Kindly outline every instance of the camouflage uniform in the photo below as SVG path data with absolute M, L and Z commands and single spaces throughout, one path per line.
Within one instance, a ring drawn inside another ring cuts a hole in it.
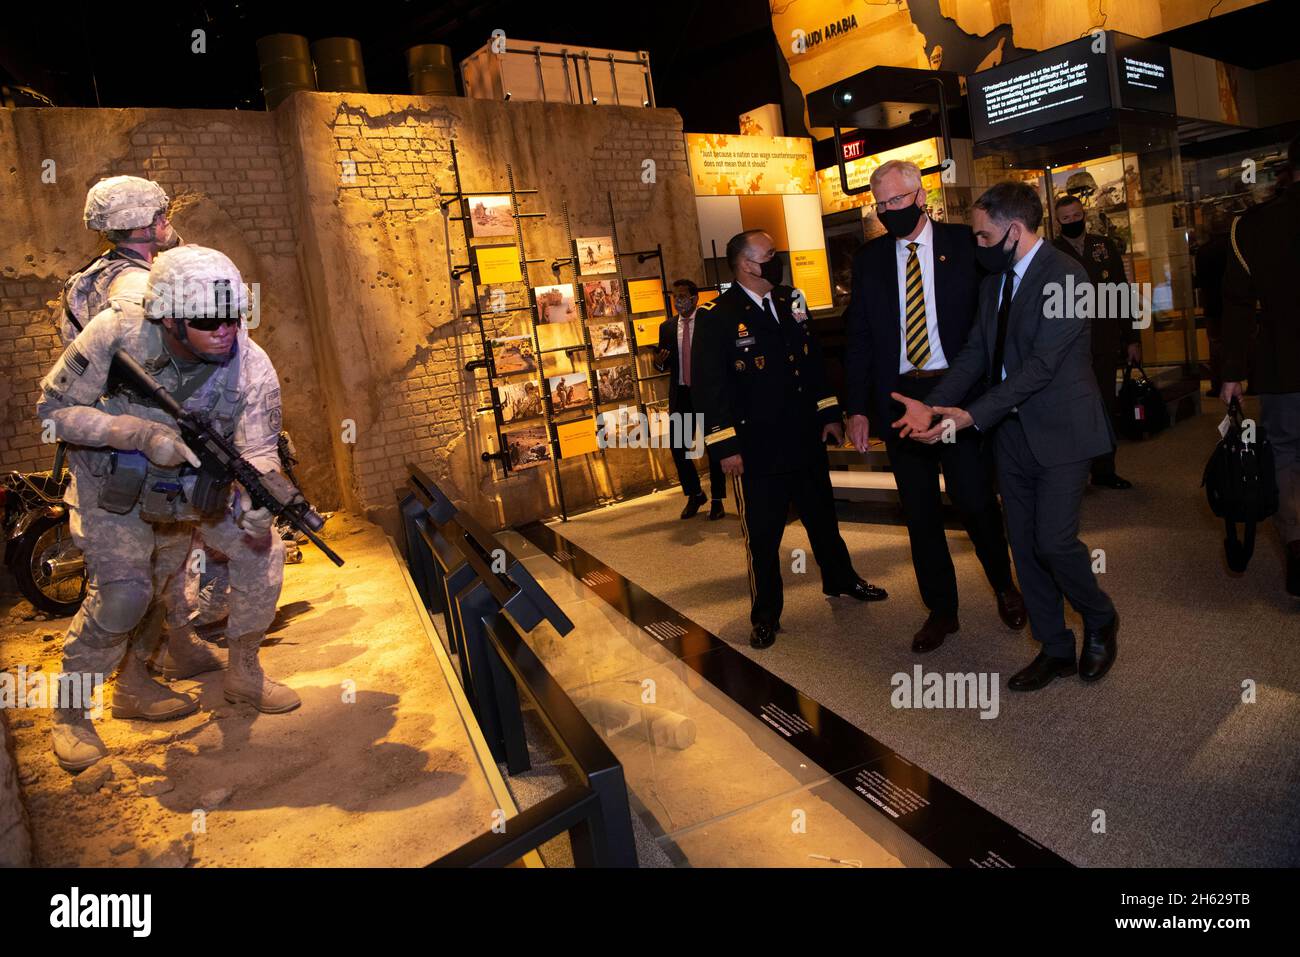
M 143 320 L 143 302 L 148 284 L 150 263 L 132 249 L 116 246 L 98 256 L 68 278 L 63 287 L 58 329 L 65 346 L 69 345 L 92 318 L 105 309 L 120 303 L 124 314 Z M 222 667 L 219 659 L 202 649 L 195 639 L 190 622 L 195 615 L 197 575 L 186 565 L 181 574 L 172 577 L 168 591 L 162 591 L 168 579 L 155 568 L 156 592 L 165 609 L 154 609 L 141 625 L 141 634 L 132 647 L 147 660 L 159 648 L 160 629 L 166 624 L 167 635 L 175 637 L 168 647 L 182 657 L 164 656 L 159 665 L 169 677 L 185 677 Z M 83 216 L 88 229 L 138 228 L 151 224 L 158 211 L 166 209 L 169 199 L 159 185 L 137 177 L 119 176 L 98 181 L 88 193 Z M 166 558 L 167 550 L 159 549 L 159 558 Z M 195 547 L 202 545 L 196 536 Z
M 176 520 L 156 522 L 141 517 L 142 501 L 125 514 L 116 514 L 98 506 L 111 464 L 109 449 L 73 446 L 68 456 L 72 479 L 66 499 L 72 508 L 71 532 L 86 558 L 89 580 L 86 600 L 71 624 L 65 646 L 65 670 L 108 674 L 120 662 L 125 638 L 145 614 L 156 586 L 165 586 L 185 567 L 194 530 L 229 558 L 232 601 L 228 631 L 236 635 L 265 631 L 274 617 L 283 575 L 283 543 L 274 535 L 255 545 L 234 520 L 232 501 L 218 520 L 201 520 L 181 514 Z M 114 415 L 132 415 L 175 428 L 170 415 L 131 392 L 120 389 L 104 396 L 113 353 L 124 347 L 173 395 L 180 386 L 180 371 L 165 349 L 161 328 L 120 303 L 98 315 L 65 352 L 43 381 L 38 415 L 54 419 L 59 435 L 73 435 L 71 424 L 81 408 L 93 408 Z M 280 392 L 277 375 L 266 353 L 241 330 L 233 359 L 222 365 L 183 405 L 190 410 L 208 410 L 244 457 L 262 472 L 279 469 L 277 441 L 281 423 Z
M 207 475 L 178 463 L 199 461 L 182 441 L 175 421 L 150 398 L 109 380 L 113 356 L 120 350 L 131 356 L 189 411 L 201 411 L 253 467 L 264 473 L 279 470 L 280 394 L 278 379 L 267 354 L 240 329 L 228 354 L 195 353 L 203 362 L 182 363 L 167 349 L 163 325 L 143 318 L 137 306 L 119 301 L 95 317 L 66 350 L 42 382 L 38 413 L 69 446 L 71 532 L 84 554 L 89 577 L 87 596 L 69 628 L 64 650 L 64 672 L 106 675 L 122 664 L 113 700 L 114 716 L 163 720 L 193 711 L 198 703 L 148 679 L 138 654 L 125 655 L 129 635 L 149 610 L 152 597 L 180 576 L 196 532 L 228 558 L 232 609 L 226 636 L 231 658 L 223 686 L 226 700 L 248 702 L 268 714 L 291 710 L 301 703 L 294 691 L 265 677 L 257 658 L 261 641 L 275 614 L 283 577 L 284 545 L 270 530 L 271 518 L 266 508 L 243 512 L 230 486 L 211 485 Z M 188 344 L 189 318 L 246 315 L 246 293 L 235 265 L 217 251 L 189 245 L 160 254 L 152 265 L 143 308 L 151 315 L 172 316 L 178 340 Z M 56 759 L 73 772 L 91 765 L 107 752 L 85 715 L 64 705 L 56 710 L 53 732 Z M 181 314 L 165 304 L 168 286 L 198 288 L 198 309 Z M 225 312 L 233 297 L 238 313 Z

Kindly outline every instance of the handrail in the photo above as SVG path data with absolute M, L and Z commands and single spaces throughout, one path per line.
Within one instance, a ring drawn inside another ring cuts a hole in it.
M 623 769 L 617 758 L 522 637 L 546 619 L 561 634 L 567 634 L 574 625 L 516 557 L 476 519 L 457 508 L 424 471 L 411 463 L 408 467 L 408 495 L 400 496 L 403 515 L 408 519 L 406 556 L 425 605 L 441 601 L 449 638 L 460 659 L 462 681 L 477 720 L 497 760 L 504 759 L 511 774 L 529 768 L 517 692 L 521 686 L 534 703 L 542 721 L 583 779 L 535 806 L 434 862 L 431 866 L 505 866 L 562 833 L 568 832 L 577 866 L 637 866 Z

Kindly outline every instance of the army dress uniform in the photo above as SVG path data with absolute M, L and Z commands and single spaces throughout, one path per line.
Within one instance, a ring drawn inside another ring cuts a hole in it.
M 783 606 L 780 546 L 790 502 L 794 503 L 809 537 L 826 594 L 850 593 L 860 583 L 837 525 L 826 448 L 820 438 L 825 425 L 842 421 L 839 403 L 827 384 L 820 346 L 808 326 L 806 309 L 793 302 L 794 289 L 777 285 L 763 303 L 776 311 L 761 308 L 738 282 L 716 299 L 699 305 L 692 347 L 692 389 L 697 411 L 703 415 L 707 452 L 719 461 L 740 453 L 744 469 L 735 489 L 747 550 L 752 625 L 777 628 Z
M 86 598 L 68 630 L 63 671 L 109 674 L 121 660 L 127 635 L 143 618 L 153 595 L 162 592 L 188 565 L 192 531 L 230 558 L 231 593 L 228 635 L 263 632 L 274 618 L 282 583 L 284 545 L 276 534 L 257 542 L 235 523 L 231 490 L 228 486 L 205 512 L 196 508 L 199 478 L 189 466 L 167 469 L 146 460 L 141 453 L 77 444 L 77 436 L 93 432 L 93 416 L 80 416 L 82 411 L 134 416 L 176 428 L 174 419 L 149 399 L 110 379 L 112 356 L 123 348 L 189 410 L 206 411 L 213 423 L 260 472 L 280 469 L 277 442 L 282 423 L 278 378 L 267 354 L 241 329 L 230 357 L 221 364 L 177 362 L 165 347 L 161 325 L 144 319 L 136 305 L 119 301 L 96 316 L 68 347 L 41 384 L 40 419 L 54 421 L 57 434 L 68 437 L 71 481 L 67 496 L 72 536 L 84 554 L 89 577 Z

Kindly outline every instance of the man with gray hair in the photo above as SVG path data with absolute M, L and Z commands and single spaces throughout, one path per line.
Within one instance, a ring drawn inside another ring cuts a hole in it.
M 1025 627 L 1024 601 L 1014 585 L 1001 513 L 985 460 L 986 445 L 974 431 L 960 432 L 956 441 L 931 446 L 905 440 L 887 425 L 899 414 L 889 395 L 897 391 L 921 402 L 947 378 L 950 359 L 959 353 L 969 337 L 977 310 L 979 279 L 970 227 L 931 221 L 925 211 L 925 193 L 919 168 L 911 162 L 890 161 L 875 169 L 871 178 L 876 213 L 888 233 L 865 244 L 853 257 L 852 298 L 845 314 L 845 403 L 850 441 L 865 454 L 872 418 L 885 441 L 909 535 L 913 567 L 928 616 L 913 638 L 912 651 L 923 654 L 939 648 L 946 636 L 959 630 L 957 580 L 946 537 L 939 477 L 942 468 L 948 496 L 961 517 L 996 596 L 999 615 L 1010 629 Z M 965 403 L 984 389 L 977 380 L 959 400 Z
M 1037 236 L 1044 211 L 1036 190 L 1023 183 L 1003 182 L 989 188 L 974 205 L 972 219 L 979 262 L 989 274 L 980 290 L 979 317 L 965 346 L 950 364 L 948 374 L 923 402 L 898 392 L 893 395 L 907 410 L 894 424 L 906 436 L 931 444 L 969 427 L 992 435 L 1012 551 L 1033 635 L 1043 648 L 1038 657 L 1009 680 L 1011 690 L 1038 690 L 1056 678 L 1078 673 L 1085 682 L 1102 678 L 1115 659 L 1119 615 L 1093 574 L 1089 549 L 1078 539 L 1079 511 L 1093 459 L 1114 447 L 1114 433 L 1091 366 L 1090 316 L 1070 308 L 1060 317 L 1046 315 L 1051 291 L 1065 288 L 1069 276 L 1077 287 L 1089 282 L 1084 267 Z M 1065 624 L 1063 599 L 1068 599 L 1084 621 L 1083 652 L 1076 658 L 1074 633 Z M 964 408 L 957 407 L 981 379 L 989 389 Z M 932 425 L 935 412 L 945 418 Z

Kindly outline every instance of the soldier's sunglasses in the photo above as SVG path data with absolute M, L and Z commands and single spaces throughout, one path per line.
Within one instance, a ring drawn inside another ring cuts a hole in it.
M 239 325 L 242 317 L 236 316 L 210 317 L 197 317 L 187 318 L 186 321 L 190 327 L 196 330 L 206 332 L 214 332 L 224 324 Z

